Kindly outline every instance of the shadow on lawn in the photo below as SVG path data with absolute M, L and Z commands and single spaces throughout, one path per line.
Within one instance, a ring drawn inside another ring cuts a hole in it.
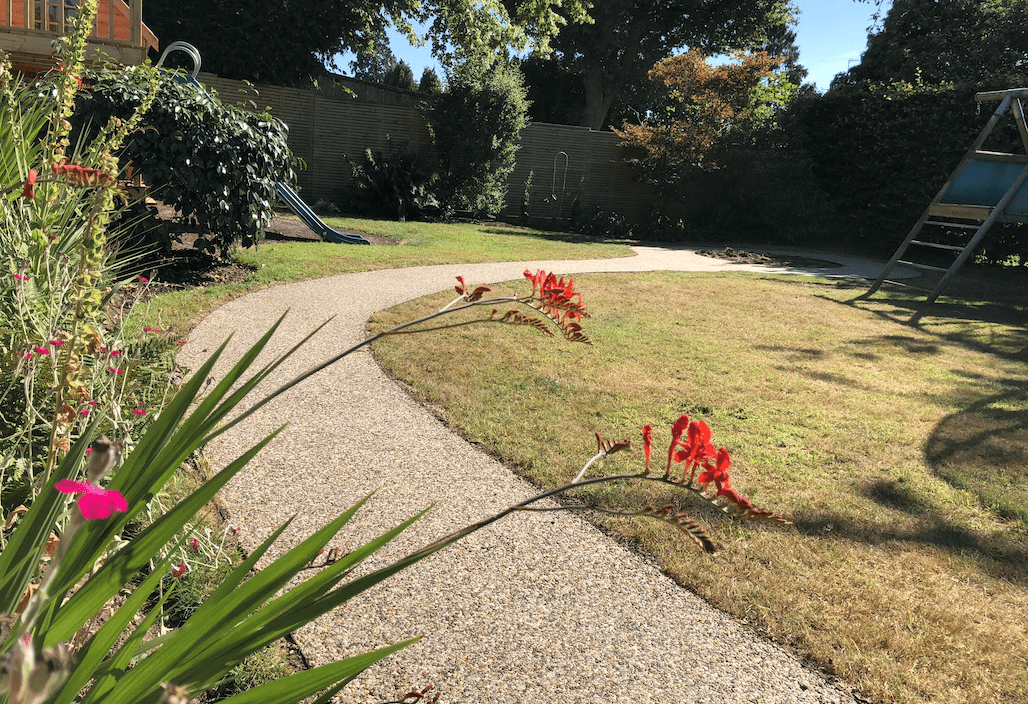
M 798 530 L 809 535 L 833 535 L 874 545 L 883 545 L 893 542 L 929 545 L 960 556 L 970 555 L 978 559 L 981 569 L 994 576 L 1028 585 L 1028 544 L 1024 539 L 1028 532 L 1028 382 L 1011 380 L 1005 392 L 979 398 L 960 411 L 946 416 L 936 426 L 925 445 L 925 459 L 934 474 L 956 488 L 964 490 L 977 497 L 981 506 L 1008 521 L 1018 522 L 1021 526 L 1012 531 L 991 533 L 959 525 L 950 520 L 945 509 L 927 503 L 901 482 L 882 480 L 867 483 L 859 489 L 865 498 L 885 508 L 907 514 L 909 518 L 887 524 L 865 521 L 851 514 L 813 512 L 792 517 Z
M 1005 519 L 1019 521 L 1028 529 L 1028 382 L 1010 381 L 1008 391 L 978 399 L 963 410 L 942 418 L 925 445 L 925 457 L 935 474 L 956 488 L 969 491 L 978 496 L 980 503 Z
M 511 226 L 506 227 L 491 227 L 482 229 L 485 233 L 509 236 L 517 236 L 522 235 L 544 240 L 577 244 L 634 244 L 626 239 L 590 236 L 572 232 L 547 231 Z
M 911 495 L 895 485 L 883 481 L 869 485 L 864 491 L 867 497 L 889 508 L 898 509 L 913 516 L 910 521 L 903 521 L 902 525 L 875 523 L 839 513 L 800 513 L 790 516 L 796 529 L 805 535 L 823 537 L 827 535 L 885 548 L 888 543 L 910 543 L 934 547 L 959 556 L 976 557 L 980 570 L 995 577 L 1028 586 L 1028 548 L 1005 535 L 993 535 L 959 526 L 949 521 L 939 512 L 926 506 Z

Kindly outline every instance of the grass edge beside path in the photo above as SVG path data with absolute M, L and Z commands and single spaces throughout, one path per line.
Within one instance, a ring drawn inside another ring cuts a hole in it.
M 694 274 L 654 273 L 581 275 L 574 278 L 592 314 L 585 328 L 596 344 L 590 348 L 553 343 L 527 330 L 469 327 L 433 335 L 387 338 L 373 348 L 380 365 L 461 433 L 543 488 L 564 483 L 596 447 L 591 433 L 638 442 L 638 429 L 652 422 L 658 456 L 671 422 L 682 412 L 709 422 L 716 442 L 732 451 L 733 485 L 756 502 L 796 520 L 796 529 L 734 524 L 693 505 L 678 506 L 702 520 L 726 551 L 711 560 L 663 526 L 640 521 L 602 520 L 602 525 L 642 544 L 676 580 L 720 608 L 801 651 L 878 702 L 1028 702 L 1028 648 L 1023 617 L 1028 608 L 1028 486 L 1016 481 L 1028 459 L 1028 324 L 992 301 L 943 302 L 913 326 L 906 321 L 917 306 L 909 295 L 887 292 L 870 301 L 851 302 L 866 284 L 742 273 Z M 676 497 L 613 489 L 585 497 L 609 505 L 663 505 Z M 433 296 L 376 315 L 374 331 L 434 309 L 445 296 Z M 607 471 L 630 471 L 641 461 L 638 451 L 609 458 Z M 458 370 L 446 362 L 454 349 L 468 350 Z
M 397 246 L 343 245 L 317 241 L 293 242 L 268 241 L 255 248 L 237 250 L 233 256 L 234 263 L 252 270 L 242 282 L 215 285 L 157 294 L 135 314 L 142 325 L 174 330 L 183 336 L 211 310 L 238 296 L 272 285 L 354 272 L 428 265 L 519 261 L 600 259 L 633 256 L 629 245 L 592 241 L 570 234 L 511 227 L 496 223 L 480 224 L 460 224 L 380 221 L 345 218 L 327 218 L 328 225 L 344 230 L 360 231 L 397 240 Z

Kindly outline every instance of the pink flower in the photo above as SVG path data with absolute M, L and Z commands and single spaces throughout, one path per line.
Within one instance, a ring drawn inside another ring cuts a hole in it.
M 140 408 L 134 408 L 131 412 L 136 415 L 142 416 L 146 416 L 146 411 Z
M 186 344 L 187 342 L 187 340 L 179 340 L 178 339 L 177 344 Z
M 23 355 L 24 358 L 27 359 L 31 359 L 32 353 L 28 351 L 26 351 Z
M 29 199 L 35 199 L 34 187 L 38 178 L 38 172 L 34 169 L 30 169 L 29 171 L 21 197 Z
M 85 416 L 89 414 L 90 410 L 91 409 L 85 408 L 87 409 L 82 409 L 79 414 Z
M 56 483 L 55 488 L 62 493 L 69 494 L 82 493 L 76 502 L 83 517 L 87 520 L 107 519 L 115 512 L 127 512 L 127 503 L 123 495 L 116 491 L 104 490 L 89 482 L 76 482 L 65 478 Z
M 123 352 L 116 350 L 111 350 L 109 353 L 110 356 L 121 356 Z
M 118 375 L 123 375 L 124 371 L 115 367 L 108 367 L 108 370 L 112 373 L 114 373 Z
M 13 274 L 13 278 L 20 281 L 27 281 L 28 277 L 23 275 L 15 274 Z
M 49 355 L 51 351 L 47 348 L 38 346 L 34 346 L 34 351 L 42 355 Z
M 188 567 L 184 564 L 179 564 L 172 568 L 172 575 L 175 579 L 181 577 L 189 571 Z
M 194 552 L 198 551 L 199 547 L 198 540 L 194 538 L 192 541 L 191 545 Z
M 57 347 L 63 346 L 66 344 L 64 341 L 58 340 L 49 340 L 49 345 Z
M 161 332 L 160 328 L 155 328 L 147 326 L 148 327 L 144 327 L 144 332 Z
M 143 283 L 149 283 L 149 279 L 141 275 L 140 275 L 136 277 L 136 279 Z
M 90 447 L 85 450 L 85 451 L 87 454 L 92 452 L 93 451 L 91 447 Z

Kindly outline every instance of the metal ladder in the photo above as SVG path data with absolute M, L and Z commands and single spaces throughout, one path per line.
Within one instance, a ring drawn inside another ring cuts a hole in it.
M 884 282 L 928 292 L 927 303 L 933 303 L 997 221 L 1027 222 L 1026 214 L 1007 214 L 1007 208 L 1028 179 L 1028 133 L 1021 98 L 1028 97 L 1028 88 L 979 93 L 974 97 L 977 102 L 1000 100 L 999 106 L 956 168 L 914 225 L 878 278 L 861 298 L 870 298 Z M 1009 109 L 1013 112 L 1026 154 L 1012 154 L 981 150 L 982 145 L 992 130 Z M 1009 176 L 1019 169 L 1000 198 L 991 205 L 969 203 L 966 182 L 989 175 L 987 171 L 997 168 L 1005 170 L 1005 175 Z M 897 264 L 943 274 L 932 290 L 887 278 Z M 942 227 L 949 231 L 954 229 L 975 230 L 964 245 L 941 244 L 924 239 L 921 233 L 926 226 Z M 911 246 L 957 253 L 951 266 L 943 267 L 916 261 L 906 254 Z M 991 164 L 1012 166 L 1013 170 L 1000 166 L 991 168 Z

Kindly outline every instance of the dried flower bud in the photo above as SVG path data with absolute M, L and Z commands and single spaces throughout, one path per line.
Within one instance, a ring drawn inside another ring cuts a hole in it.
M 121 459 L 123 444 L 123 438 L 113 442 L 104 434 L 91 447 L 92 451 L 87 469 L 87 480 L 95 484 L 113 468 Z
M 74 656 L 71 647 L 65 643 L 60 643 L 53 648 L 42 652 L 37 663 L 26 679 L 26 686 L 21 699 L 22 704 L 43 704 L 63 685 L 74 666 Z
M 170 683 L 165 683 L 163 686 L 164 692 L 158 704 L 189 704 L 190 697 L 188 688 L 178 686 Z

